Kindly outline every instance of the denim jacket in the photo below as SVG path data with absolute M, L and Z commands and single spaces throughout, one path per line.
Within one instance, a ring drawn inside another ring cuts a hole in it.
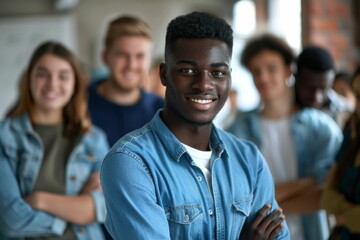
M 324 181 L 327 173 L 333 164 L 335 159 L 336 154 L 341 145 L 343 137 L 340 129 L 335 122 L 327 115 L 315 109 L 307 108 L 292 115 L 290 119 L 291 131 L 294 140 L 295 146 L 298 174 L 298 178 L 309 176 L 314 176 L 320 184 Z M 238 137 L 252 141 L 261 149 L 262 140 L 261 129 L 261 118 L 259 109 L 246 113 L 239 112 L 237 117 L 233 124 L 226 130 L 234 134 Z M 303 215 L 302 219 L 305 239 L 314 240 L 323 240 L 328 238 L 329 234 L 329 230 L 327 218 L 324 211 L 318 211 L 318 213 Z
M 25 113 L 15 118 L 8 118 L 0 122 L 0 224 L 0 239 L 4 240 L 8 239 L 19 240 L 29 237 L 41 236 L 60 235 L 64 232 L 66 225 L 64 220 L 42 211 L 34 210 L 22 198 L 31 193 L 37 178 L 38 173 L 40 169 L 44 152 L 43 146 L 39 136 L 34 131 L 30 121 L 28 115 Z M 94 172 L 99 170 L 102 160 L 108 149 L 107 141 L 105 136 L 99 129 L 92 127 L 91 131 L 78 139 L 65 168 L 65 183 L 66 195 L 76 195 L 81 191 L 89 176 Z M 99 222 L 105 221 L 106 211 L 105 204 L 103 195 L 101 191 L 92 191 L 92 195 L 96 211 L 96 222 L 87 226 L 72 224 L 72 228 L 78 240 L 104 239 Z
M 249 227 L 257 213 L 266 203 L 271 204 L 272 211 L 278 207 L 274 194 L 273 181 L 268 168 L 261 154 L 252 143 L 240 140 L 233 136 L 218 129 L 213 125 L 210 141 L 213 157 L 211 163 L 211 175 L 212 179 L 210 188 L 202 171 L 194 162 L 183 146 L 162 121 L 159 110 L 153 119 L 141 128 L 126 135 L 115 144 L 104 159 L 101 170 L 101 180 L 108 212 L 105 225 L 115 239 L 201 239 L 238 240 L 241 233 L 241 239 L 247 239 Z M 289 239 L 289 233 L 285 223 L 283 229 L 276 239 Z

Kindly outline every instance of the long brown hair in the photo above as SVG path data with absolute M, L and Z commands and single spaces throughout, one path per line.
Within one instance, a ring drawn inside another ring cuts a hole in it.
M 90 119 L 87 106 L 87 99 L 86 90 L 87 82 L 83 74 L 80 69 L 78 61 L 73 53 L 60 43 L 51 41 L 48 41 L 43 43 L 34 50 L 28 65 L 24 73 L 20 83 L 20 91 L 19 98 L 15 106 L 7 114 L 8 117 L 14 117 L 18 116 L 24 112 L 28 112 L 31 120 L 32 118 L 34 105 L 35 103 L 31 94 L 30 88 L 31 74 L 35 65 L 40 59 L 40 58 L 46 54 L 50 54 L 58 57 L 68 62 L 71 66 L 74 72 L 75 78 L 75 83 L 74 92 L 70 100 L 63 109 L 63 119 L 65 127 L 65 135 L 70 136 L 77 136 L 89 130 L 90 126 Z

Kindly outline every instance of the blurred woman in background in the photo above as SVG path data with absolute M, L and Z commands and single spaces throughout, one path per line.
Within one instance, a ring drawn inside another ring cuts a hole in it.
M 108 146 L 105 135 L 98 129 L 92 125 L 88 113 L 86 95 L 86 82 L 81 73 L 75 57 L 70 51 L 60 44 L 55 42 L 45 42 L 34 51 L 21 83 L 19 99 L 6 118 L 0 122 L 0 223 L 0 239 L 92 239 L 100 240 L 104 237 L 99 223 L 104 221 L 106 213 L 103 195 L 100 187 L 99 170 L 102 159 L 108 150 Z

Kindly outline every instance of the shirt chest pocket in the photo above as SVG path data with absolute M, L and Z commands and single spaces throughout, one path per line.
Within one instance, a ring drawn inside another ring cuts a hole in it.
M 231 235 L 233 239 L 238 238 L 245 222 L 245 221 L 249 216 L 251 211 L 252 205 L 253 196 L 251 195 L 249 196 L 245 196 L 233 201 L 232 206 L 233 226 L 232 230 Z
M 200 239 L 201 231 L 203 222 L 203 218 L 204 214 L 203 208 L 201 205 L 193 204 L 186 204 L 182 205 L 174 206 L 164 208 L 166 216 L 168 221 L 171 239 L 178 239 L 184 236 L 188 236 L 188 238 L 186 237 L 183 239 Z M 197 237 L 195 236 L 200 235 Z

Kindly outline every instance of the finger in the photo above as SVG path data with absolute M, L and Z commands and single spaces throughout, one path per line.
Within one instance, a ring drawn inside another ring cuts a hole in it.
M 272 221 L 268 226 L 265 231 L 269 233 L 269 234 L 273 231 L 285 220 L 285 217 L 282 213 L 278 218 Z
M 273 230 L 268 239 L 271 240 L 275 239 L 280 232 L 281 232 L 283 227 L 283 223 L 280 224 L 280 225 Z
M 282 209 L 280 208 L 273 210 L 270 214 L 265 217 L 264 218 L 260 224 L 259 226 L 265 229 L 274 221 L 279 218 L 282 214 Z
M 259 211 L 256 217 L 251 225 L 252 227 L 256 228 L 262 221 L 271 207 L 271 205 L 269 204 L 265 204 Z

